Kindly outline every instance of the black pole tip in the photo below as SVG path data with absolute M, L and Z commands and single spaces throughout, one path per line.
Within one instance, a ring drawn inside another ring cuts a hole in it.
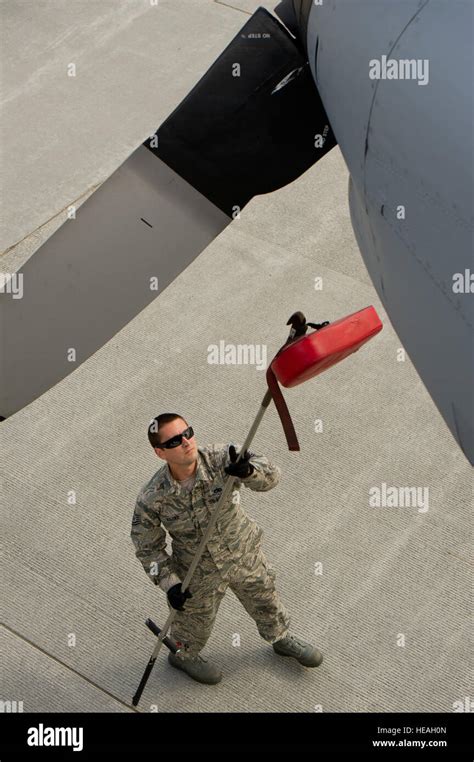
M 298 312 L 293 313 L 285 325 L 289 325 L 291 324 L 293 328 L 298 328 L 296 327 L 302 326 L 306 324 L 306 320 L 305 315 L 300 311 L 296 311 Z

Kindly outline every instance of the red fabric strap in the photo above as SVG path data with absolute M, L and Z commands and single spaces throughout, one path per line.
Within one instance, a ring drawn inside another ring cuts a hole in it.
M 299 451 L 300 449 L 295 429 L 287 406 L 276 378 L 270 364 L 266 372 L 266 381 L 279 415 L 290 451 Z

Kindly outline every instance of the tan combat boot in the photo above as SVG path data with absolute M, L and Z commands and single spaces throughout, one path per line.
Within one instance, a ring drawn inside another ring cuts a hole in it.
M 284 638 L 272 644 L 274 651 L 278 654 L 284 656 L 291 656 L 297 659 L 300 664 L 307 667 L 317 667 L 322 663 L 323 657 L 320 651 L 310 644 L 306 643 L 292 635 L 287 634 Z
M 193 679 L 198 682 L 208 684 L 215 684 L 221 681 L 222 677 L 221 671 L 215 666 L 209 663 L 207 659 L 203 657 L 199 654 L 191 656 L 182 651 L 176 654 L 168 653 L 168 661 L 172 666 L 185 672 Z

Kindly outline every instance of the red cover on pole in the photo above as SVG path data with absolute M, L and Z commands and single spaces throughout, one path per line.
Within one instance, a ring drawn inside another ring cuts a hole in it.
M 282 348 L 271 363 L 271 368 L 279 383 L 285 387 L 293 387 L 319 374 L 357 350 L 382 329 L 382 323 L 373 306 L 369 306 L 357 312 L 336 321 L 316 331 L 300 337 Z
M 293 387 L 319 374 L 357 350 L 380 331 L 383 325 L 374 308 L 369 306 L 320 329 L 289 342 L 281 347 L 267 369 L 266 376 L 267 383 L 282 423 L 289 449 L 295 451 L 299 451 L 299 444 L 289 411 L 278 384 L 279 381 L 284 387 Z

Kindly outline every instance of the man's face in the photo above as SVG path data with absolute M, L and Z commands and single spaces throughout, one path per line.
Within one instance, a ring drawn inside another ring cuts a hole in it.
M 171 464 L 182 465 L 190 465 L 195 462 L 197 455 L 197 444 L 195 436 L 189 439 L 183 437 L 181 445 L 173 448 L 155 448 L 155 451 L 160 458 Z M 159 431 L 159 437 L 161 442 L 166 442 L 174 436 L 183 433 L 189 426 L 183 419 L 179 418 L 163 425 Z

